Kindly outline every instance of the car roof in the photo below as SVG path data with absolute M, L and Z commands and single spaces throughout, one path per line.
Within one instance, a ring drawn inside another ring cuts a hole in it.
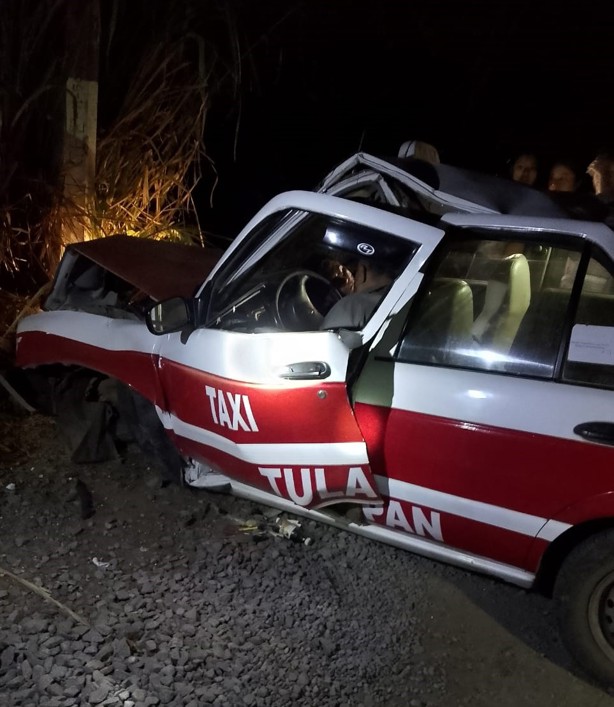
M 573 236 L 591 241 L 599 245 L 608 252 L 614 253 L 614 231 L 604 223 L 591 221 L 584 221 L 567 218 L 544 218 L 529 216 L 524 216 L 485 214 L 448 213 L 442 217 L 441 224 L 463 228 L 473 228 L 495 230 L 518 230 L 529 236 L 533 233 L 538 237 L 543 237 L 544 232 L 566 236 Z
M 334 169 L 321 183 L 320 189 L 324 191 L 354 173 L 370 171 L 392 178 L 409 177 L 411 185 L 405 184 L 417 192 L 444 195 L 475 205 L 476 211 L 550 218 L 577 218 L 600 221 L 606 217 L 603 205 L 593 194 L 560 194 L 544 192 L 514 181 L 447 164 L 432 164 L 416 158 L 380 157 L 360 152 L 350 157 Z
M 420 166 L 416 164 L 422 161 L 412 158 L 393 158 L 386 161 L 395 164 L 414 176 L 427 175 L 431 178 L 430 186 L 440 191 L 486 207 L 502 214 L 518 214 L 549 217 L 562 217 L 566 215 L 563 209 L 554 202 L 549 195 L 527 186 L 513 181 L 446 164 L 431 164 L 422 162 Z

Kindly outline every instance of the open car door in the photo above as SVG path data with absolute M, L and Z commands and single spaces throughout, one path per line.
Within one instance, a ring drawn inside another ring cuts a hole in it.
M 348 396 L 347 382 L 350 359 L 384 329 L 387 321 L 412 296 L 420 279 L 419 270 L 442 236 L 439 230 L 378 209 L 334 197 L 308 192 L 291 192 L 275 198 L 244 229 L 207 280 L 194 303 L 195 329 L 166 335 L 160 346 L 160 377 L 166 401 L 158 413 L 184 455 L 208 465 L 239 482 L 307 508 L 319 508 L 335 503 L 380 504 L 365 445 Z M 324 315 L 341 296 L 326 274 L 328 264 L 362 254 L 393 254 L 394 278 L 367 323 L 355 331 L 321 330 Z

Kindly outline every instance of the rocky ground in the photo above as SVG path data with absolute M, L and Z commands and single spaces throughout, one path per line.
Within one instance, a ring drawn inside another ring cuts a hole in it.
M 72 465 L 52 419 L 24 413 L 0 396 L 0 706 L 30 707 L 186 705 L 342 707 L 422 707 L 611 706 L 614 699 L 579 673 L 560 643 L 549 600 L 490 579 L 463 572 L 324 526 L 303 521 L 302 529 L 312 543 L 291 542 L 274 533 L 276 514 L 256 505 L 221 495 L 174 486 L 161 488 L 156 470 L 132 447 L 122 460 L 98 465 Z

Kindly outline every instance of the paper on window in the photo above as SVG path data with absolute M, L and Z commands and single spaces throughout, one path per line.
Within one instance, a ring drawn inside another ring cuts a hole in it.
M 575 324 L 573 328 L 571 338 L 568 356 L 568 360 L 586 363 L 609 365 L 614 365 L 614 327 Z

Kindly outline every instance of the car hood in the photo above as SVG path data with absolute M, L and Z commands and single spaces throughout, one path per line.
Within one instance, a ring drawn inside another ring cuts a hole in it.
M 118 235 L 70 245 L 71 250 L 83 256 L 122 279 L 138 288 L 157 301 L 175 296 L 192 297 L 205 280 L 221 256 L 222 250 L 128 236 Z

